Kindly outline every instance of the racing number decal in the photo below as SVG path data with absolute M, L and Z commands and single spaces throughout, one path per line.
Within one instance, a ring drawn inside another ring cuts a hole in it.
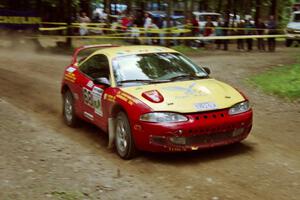
M 102 108 L 102 103 L 101 101 L 103 93 L 103 89 L 96 87 L 94 87 L 92 92 L 93 96 L 93 106 L 95 110 L 95 113 L 101 116 L 103 115 Z
M 91 90 L 86 89 L 88 88 L 83 88 L 83 97 L 84 103 L 88 105 L 89 106 L 93 106 L 92 94 Z
M 101 116 L 103 115 L 102 108 L 102 101 L 101 101 L 103 93 L 103 89 L 97 87 L 93 87 L 93 89 L 92 91 L 86 88 L 83 88 L 83 99 L 85 104 L 89 106 L 94 108 L 94 112 L 99 115 Z

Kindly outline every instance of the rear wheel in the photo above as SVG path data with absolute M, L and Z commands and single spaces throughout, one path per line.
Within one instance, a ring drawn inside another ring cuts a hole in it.
M 78 119 L 76 115 L 75 116 L 75 112 L 74 99 L 72 94 L 68 89 L 63 95 L 63 114 L 64 120 L 67 125 L 71 127 L 75 127 L 77 125 Z
M 116 119 L 115 132 L 116 133 L 115 142 L 116 149 L 119 156 L 124 159 L 129 159 L 133 158 L 136 154 L 136 149 L 133 137 L 131 133 L 131 130 L 127 115 L 123 112 L 119 112 Z
M 286 46 L 289 47 L 292 45 L 293 41 L 294 40 L 288 39 L 286 39 Z

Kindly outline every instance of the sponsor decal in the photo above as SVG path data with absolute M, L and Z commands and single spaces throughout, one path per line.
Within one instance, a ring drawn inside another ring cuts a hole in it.
M 91 90 L 87 89 L 88 88 L 83 88 L 82 92 L 83 94 L 83 99 L 85 104 L 92 107 L 93 105 L 93 99 Z
M 103 89 L 102 89 L 98 87 L 94 87 L 93 90 L 90 90 L 86 88 L 83 88 L 83 99 L 85 104 L 93 108 L 94 108 L 95 115 L 96 114 L 100 116 L 103 116 L 102 103 L 102 101 Z
M 168 150 L 172 152 L 186 151 L 187 151 L 187 149 L 183 147 L 182 148 L 172 147 L 168 147 Z
M 194 105 L 198 112 L 199 111 L 205 111 L 218 109 L 216 104 L 212 102 L 205 102 L 203 103 L 198 103 Z
M 127 94 L 123 92 L 119 91 L 116 96 L 118 98 L 126 102 L 130 105 L 132 105 L 138 103 L 137 100 Z
M 94 87 L 92 92 L 93 100 L 93 105 L 95 113 L 101 116 L 103 116 L 102 103 L 102 101 L 101 101 L 103 93 L 103 89 L 96 87 Z
M 67 72 L 72 73 L 77 70 L 75 69 L 77 68 L 72 67 L 68 67 L 66 70 Z
M 64 78 L 66 79 L 64 80 L 67 80 L 73 83 L 76 81 L 76 77 L 74 73 L 67 72 L 69 73 L 66 73 Z
M 106 94 L 104 94 L 104 99 L 113 103 L 115 102 L 115 99 L 116 97 L 112 95 Z
M 87 112 L 84 112 L 84 116 L 89 119 L 93 121 L 94 119 L 93 115 Z
M 87 84 L 88 87 L 92 88 L 94 85 L 95 84 L 91 81 L 90 80 Z

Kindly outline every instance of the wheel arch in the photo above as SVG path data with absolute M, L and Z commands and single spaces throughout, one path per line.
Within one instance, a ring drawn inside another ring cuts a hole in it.
M 68 90 L 71 91 L 70 87 L 66 84 L 64 84 L 63 86 L 62 84 L 61 90 L 61 94 L 65 94 Z

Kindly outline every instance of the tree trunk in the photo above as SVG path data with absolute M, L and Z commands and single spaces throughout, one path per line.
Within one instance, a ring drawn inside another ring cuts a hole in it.
M 132 0 L 126 0 L 127 10 L 127 14 L 130 14 L 132 11 Z
M 232 0 L 227 0 L 227 4 L 225 14 L 225 18 L 229 23 L 230 19 L 230 15 L 232 8 Z
M 271 6 L 270 15 L 273 15 L 275 18 L 276 21 L 278 17 L 277 11 L 278 3 L 277 5 L 277 0 L 272 0 L 271 2 Z
M 111 1 L 109 0 L 104 0 L 104 10 L 107 14 L 111 14 L 111 5 L 110 7 Z
M 255 21 L 256 25 L 257 24 L 260 17 L 261 5 L 261 0 L 256 0 L 256 6 Z
M 91 6 L 91 1 L 89 0 L 80 0 L 80 5 L 81 11 L 85 12 L 88 14 L 86 15 L 90 17 L 92 13 L 91 14 L 90 4 Z
M 222 9 L 222 3 L 223 1 L 222 0 L 218 0 L 218 3 L 217 12 L 220 13 Z
M 185 1 L 184 2 L 184 12 L 185 20 L 190 19 L 191 15 L 190 17 L 190 12 L 188 10 L 188 5 L 189 1 L 187 0 Z
M 65 19 L 68 27 L 67 28 L 67 36 L 69 36 L 73 33 L 71 31 L 72 15 L 72 0 L 65 0 L 64 3 L 65 1 L 66 11 L 65 9 L 66 13 L 66 17 Z M 67 37 L 66 40 L 66 46 L 67 48 L 71 48 L 72 46 L 72 39 L 69 37 Z

